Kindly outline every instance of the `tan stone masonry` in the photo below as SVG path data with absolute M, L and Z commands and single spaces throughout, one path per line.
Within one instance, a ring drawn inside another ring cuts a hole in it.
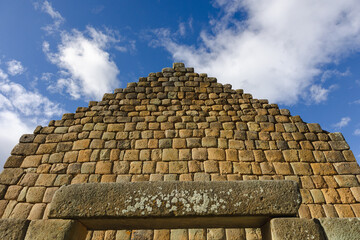
M 6 162 L 3 171 L 0 175 L 0 215 L 2 219 L 14 218 L 19 219 L 46 219 L 50 208 L 49 204 L 56 190 L 63 185 L 79 183 L 156 181 L 231 181 L 254 180 L 292 180 L 298 182 L 301 190 L 302 202 L 298 212 L 300 218 L 313 218 L 334 217 L 346 218 L 360 217 L 360 167 L 341 133 L 330 133 L 322 129 L 319 124 L 303 122 L 300 116 L 292 116 L 288 109 L 279 109 L 277 105 L 262 99 L 255 99 L 249 94 L 240 89 L 232 89 L 231 85 L 218 83 L 216 78 L 194 72 L 193 68 L 186 67 L 181 63 L 175 63 L 172 68 L 165 68 L 160 72 L 151 73 L 146 77 L 141 77 L 138 82 L 130 83 L 123 89 L 115 89 L 114 93 L 106 93 L 100 102 L 90 102 L 88 107 L 78 107 L 75 113 L 64 114 L 61 120 L 51 120 L 48 126 L 37 127 L 32 134 L 23 135 Z M 88 239 L 116 239 L 109 236 L 127 236 L 134 239 L 156 239 L 160 235 L 167 239 L 174 235 L 194 239 L 195 234 L 212 239 L 237 239 L 233 236 L 245 236 L 249 239 L 259 239 L 260 234 L 259 230 L 202 229 L 198 230 L 169 230 L 117 232 L 112 231 L 88 233 Z

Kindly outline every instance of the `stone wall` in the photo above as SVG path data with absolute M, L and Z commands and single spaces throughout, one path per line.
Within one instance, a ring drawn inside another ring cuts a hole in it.
M 235 90 L 228 84 L 219 84 L 215 78 L 202 74 L 195 73 L 193 68 L 186 68 L 182 63 L 177 63 L 171 68 L 165 68 L 161 71 L 139 79 L 139 82 L 128 84 L 127 88 L 117 89 L 112 93 L 106 93 L 101 102 L 90 102 L 88 107 L 79 107 L 75 113 L 64 114 L 61 120 L 51 121 L 48 126 L 35 128 L 34 134 L 23 135 L 5 164 L 4 169 L 0 176 L 0 216 L 4 219 L 11 218 L 32 220 L 47 218 L 49 210 L 49 205 L 56 190 L 63 185 L 79 183 L 104 182 L 174 181 L 226 181 L 249 180 L 292 180 L 299 183 L 302 197 L 302 202 L 298 213 L 301 218 L 346 217 L 360 217 L 360 169 L 353 154 L 341 133 L 330 133 L 321 129 L 320 124 L 306 123 L 298 116 L 292 116 L 288 109 L 279 109 L 276 104 L 269 104 L 267 100 L 253 99 L 251 95 L 240 89 Z M 246 230 L 256 236 L 260 230 Z M 226 230 L 215 230 L 226 236 Z M 99 234 L 105 236 L 105 232 Z

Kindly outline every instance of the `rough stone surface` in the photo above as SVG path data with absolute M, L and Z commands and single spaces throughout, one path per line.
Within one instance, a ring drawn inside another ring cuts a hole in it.
M 274 240 L 283 240 L 287 239 L 300 240 L 325 240 L 320 226 L 313 220 L 309 219 L 289 218 L 276 218 L 271 220 L 266 225 L 262 227 L 262 231 L 263 239 Z
M 319 220 L 322 227 L 328 240 L 358 240 L 360 237 L 360 218 L 341 218 L 343 219 L 335 218 L 321 218 Z
M 189 217 L 194 216 L 198 217 L 221 216 L 269 216 L 274 215 L 291 216 L 295 215 L 300 203 L 300 197 L 297 184 L 292 181 L 245 181 L 241 182 L 158 182 L 150 183 L 146 182 L 136 183 L 80 184 L 61 187 L 55 194 L 51 206 L 49 218 L 65 218 L 80 219 L 103 218 L 172 217 Z
M 80 223 L 73 220 L 60 220 L 48 219 L 46 220 L 37 220 L 31 221 L 27 231 L 26 236 L 24 240 L 42 240 L 46 239 L 59 240 L 85 240 L 87 233 L 87 229 Z
M 29 221 L 25 220 L 15 219 L 1 219 L 0 222 L 0 239 L 7 240 L 23 240 L 26 233 L 27 228 L 29 224 Z

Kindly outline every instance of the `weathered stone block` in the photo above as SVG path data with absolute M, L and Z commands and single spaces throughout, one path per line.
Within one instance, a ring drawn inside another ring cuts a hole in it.
M 162 155 L 162 159 L 165 161 L 179 160 L 179 150 L 177 149 L 164 149 Z
M 208 156 L 209 160 L 224 160 L 226 159 L 225 152 L 223 149 L 215 148 L 209 148 L 208 151 Z
M 47 143 L 43 144 L 40 144 L 40 145 L 37 151 L 36 150 L 36 154 L 49 154 L 54 153 L 56 149 L 57 143 Z
M 38 144 L 36 143 L 18 143 L 13 149 L 11 153 L 13 155 L 28 155 L 35 154 L 36 151 L 38 147 Z
M 325 233 L 326 239 L 331 240 L 355 240 L 359 239 L 360 233 L 360 218 L 320 218 L 319 220 L 322 227 Z
M 24 159 L 24 156 L 11 155 L 13 156 L 9 156 L 4 165 L 4 168 L 16 168 L 20 167 Z
M 321 228 L 315 221 L 310 219 L 288 218 L 277 218 L 270 220 L 266 225 L 262 227 L 262 235 L 264 239 L 275 240 L 294 239 L 306 239 L 323 240 L 324 238 Z
M 24 171 L 22 170 L 24 169 L 16 168 L 7 168 L 3 170 L 0 175 L 0 183 L 3 184 L 7 184 L 9 185 L 16 184 L 22 175 Z
M 1 219 L 0 222 L 0 239 L 9 240 L 23 240 L 25 236 L 29 224 L 29 220 L 11 219 Z
M 184 173 L 188 173 L 188 165 L 186 161 L 178 161 L 174 162 L 170 162 L 169 165 L 169 173 L 177 173 L 179 174 Z
M 255 159 L 253 151 L 249 150 L 239 150 L 238 154 L 239 158 L 239 161 L 254 161 Z
M 30 187 L 27 192 L 26 197 L 26 202 L 33 203 L 38 203 L 42 202 L 43 198 L 46 188 L 44 187 Z
M 80 223 L 76 221 L 72 220 L 63 220 L 47 219 L 45 220 L 37 220 L 31 221 L 27 232 L 24 240 L 42 240 L 46 239 L 61 240 L 85 240 L 87 233 L 87 229 Z
M 193 148 L 192 151 L 192 159 L 195 160 L 207 160 L 208 156 L 207 149 L 205 148 Z

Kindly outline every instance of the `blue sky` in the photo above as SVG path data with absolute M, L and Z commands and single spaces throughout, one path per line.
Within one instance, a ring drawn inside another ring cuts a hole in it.
M 178 61 L 195 68 L 195 72 L 205 72 L 217 78 L 219 82 L 232 84 L 235 89 L 241 88 L 250 93 L 256 98 L 266 98 L 284 108 L 290 109 L 292 115 L 300 115 L 304 121 L 319 123 L 323 129 L 331 132 L 342 131 L 358 160 L 360 159 L 360 77 L 360 3 L 356 0 L 320 0 L 315 2 L 311 0 L 264 0 L 164 1 L 160 0 L 124 1 L 72 1 L 68 0 L 56 1 L 0 0 L 0 127 L 0 162 L 2 166 L 19 137 L 25 133 L 31 133 L 37 125 L 47 125 L 51 119 L 60 119 L 63 113 L 74 112 L 78 106 L 87 106 L 88 100 L 100 100 L 104 92 L 110 92 L 152 72 L 160 71 Z

